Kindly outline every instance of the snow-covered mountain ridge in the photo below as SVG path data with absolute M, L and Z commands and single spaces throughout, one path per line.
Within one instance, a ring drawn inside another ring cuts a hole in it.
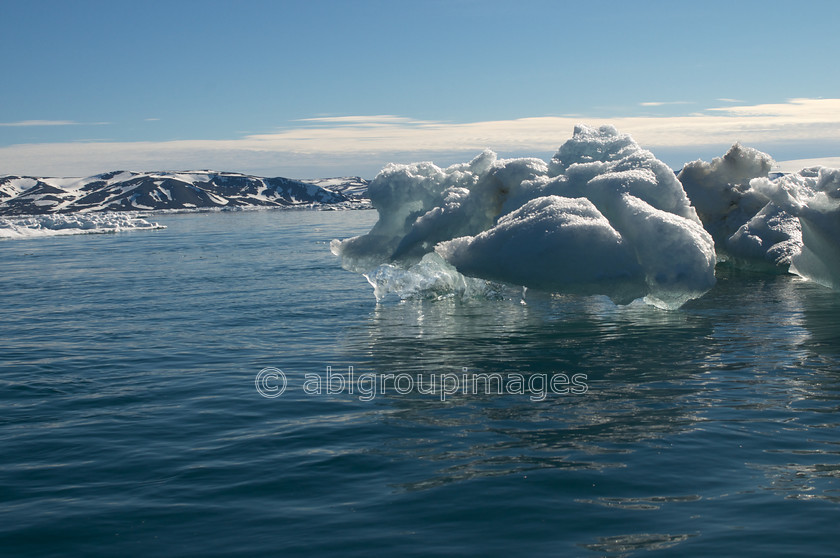
M 317 206 L 349 208 L 366 206 L 367 181 L 357 177 L 299 180 L 278 177 L 266 178 L 237 173 L 203 170 L 182 172 L 145 172 L 115 171 L 84 178 L 46 178 L 15 176 L 0 176 L 0 215 L 34 215 L 83 212 L 216 209 L 227 208 Z

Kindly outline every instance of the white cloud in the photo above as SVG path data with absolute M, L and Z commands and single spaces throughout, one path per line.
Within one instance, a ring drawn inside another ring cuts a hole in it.
M 654 107 L 672 105 L 680 105 L 695 104 L 688 101 L 650 101 L 646 102 L 639 103 L 640 106 L 649 107 Z
M 772 118 L 776 124 L 786 123 L 784 124 L 827 121 L 836 123 L 840 118 L 840 99 L 819 99 L 793 98 L 784 103 L 752 105 L 707 109 L 711 112 L 724 114 L 731 116 L 759 118 L 757 117 Z
M 462 160 L 487 147 L 503 153 L 550 153 L 571 136 L 574 126 L 581 122 L 592 125 L 613 124 L 621 131 L 629 133 L 643 146 L 650 149 L 680 149 L 693 159 L 700 146 L 724 149 L 736 141 L 759 147 L 765 144 L 794 144 L 805 147 L 840 143 L 840 99 L 793 99 L 785 103 L 717 108 L 682 116 L 644 116 L 613 118 L 597 118 L 558 116 L 464 123 L 428 121 L 393 115 L 363 115 L 318 117 L 297 121 L 298 125 L 268 133 L 247 135 L 235 140 L 191 140 L 160 142 L 117 142 L 14 145 L 0 148 L 0 173 L 81 175 L 123 168 L 135 170 L 207 168 L 250 172 L 270 172 L 288 176 L 311 176 L 336 172 L 353 172 L 362 167 L 371 173 L 385 162 L 421 160 Z
M 840 157 L 825 157 L 823 158 L 801 159 L 778 161 L 774 167 L 774 170 L 781 172 L 795 172 L 801 169 L 816 166 L 823 166 L 833 168 L 840 168 Z
M 777 143 L 806 140 L 840 141 L 840 99 L 793 99 L 787 103 L 719 108 L 683 116 L 596 118 L 572 117 L 538 117 L 509 120 L 460 123 L 421 121 L 398 117 L 347 117 L 336 121 L 337 126 L 289 128 L 272 133 L 247 136 L 241 140 L 243 146 L 291 149 L 309 152 L 320 149 L 325 153 L 365 153 L 375 150 L 388 152 L 470 150 L 488 147 L 501 151 L 542 151 L 554 149 L 570 136 L 574 125 L 582 121 L 594 125 L 613 124 L 620 130 L 631 134 L 641 144 L 649 147 L 729 144 L 736 141 Z
M 294 122 L 306 122 L 310 123 L 323 124 L 371 126 L 376 125 L 417 125 L 434 124 L 438 122 L 419 120 L 393 115 L 382 115 L 366 116 L 360 115 L 358 116 L 340 116 L 318 117 L 298 119 Z
M 0 122 L 0 127 L 29 127 L 52 126 L 76 126 L 99 125 L 106 125 L 110 123 L 106 122 L 94 122 L 88 123 L 65 120 L 23 120 L 25 121 L 9 122 Z
M 73 121 L 59 120 L 24 120 L 26 121 L 10 122 L 0 122 L 0 126 L 7 127 L 23 127 L 46 126 L 55 126 L 78 125 L 78 123 Z

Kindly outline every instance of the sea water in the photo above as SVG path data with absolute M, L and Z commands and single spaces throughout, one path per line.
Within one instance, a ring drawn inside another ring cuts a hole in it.
M 603 298 L 502 293 L 482 298 L 426 297 L 377 301 L 363 276 L 344 271 L 329 250 L 329 240 L 365 233 L 376 220 L 375 212 L 265 211 L 154 216 L 167 229 L 0 242 L 0 554 L 7 556 L 258 556 L 483 555 L 587 556 L 836 555 L 840 502 L 840 294 L 790 275 L 748 274 L 718 266 L 716 287 L 675 312 L 642 305 L 616 306 Z

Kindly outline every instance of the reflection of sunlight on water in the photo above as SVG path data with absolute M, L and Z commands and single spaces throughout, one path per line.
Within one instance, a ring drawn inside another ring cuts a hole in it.
M 394 411 L 385 420 L 400 428 L 401 435 L 386 442 L 385 449 L 429 462 L 429 476 L 402 483 L 402 489 L 416 490 L 475 478 L 520 473 L 536 469 L 600 470 L 626 466 L 627 455 L 639 444 L 654 444 L 657 439 L 689 429 L 697 419 L 696 412 L 680 404 L 693 391 L 679 384 L 680 379 L 691 377 L 698 354 L 684 349 L 709 336 L 708 321 L 680 312 L 665 312 L 643 304 L 618 307 L 602 297 L 555 297 L 532 298 L 526 306 L 513 299 L 492 301 L 420 300 L 375 306 L 367 323 L 356 327 L 351 339 L 364 343 L 365 362 L 358 367 L 380 372 L 421 374 L 469 372 L 529 375 L 562 373 L 586 375 L 590 391 L 580 395 L 549 395 L 544 402 L 533 402 L 526 395 L 461 393 L 442 402 L 433 396 L 387 394 L 387 401 Z
M 622 535 L 599 538 L 597 543 L 579 545 L 589 550 L 601 553 L 620 553 L 625 556 L 628 552 L 661 550 L 671 548 L 698 534 L 681 534 L 677 535 L 644 533 L 645 534 Z
M 642 510 L 651 510 L 660 509 L 662 505 L 672 502 L 692 502 L 700 500 L 701 496 L 694 494 L 693 495 L 664 497 L 660 496 L 648 497 L 627 497 L 623 498 L 603 497 L 592 500 L 577 500 L 584 503 L 595 504 L 611 508 Z
M 685 511 L 760 492 L 796 499 L 838 501 L 839 442 L 835 436 L 814 436 L 837 426 L 827 418 L 838 410 L 837 363 L 826 345 L 837 339 L 838 294 L 785 276 L 758 277 L 724 274 L 715 290 L 677 311 L 663 311 L 644 304 L 617 306 L 603 297 L 530 296 L 523 306 L 517 296 L 493 300 L 415 300 L 375 305 L 366 321 L 347 327 L 347 352 L 359 368 L 377 372 L 424 374 L 469 372 L 531 375 L 559 373 L 585 373 L 589 390 L 583 395 L 550 395 L 540 402 L 519 394 L 457 394 L 443 401 L 431 395 L 386 393 L 377 402 L 390 410 L 379 416 L 393 435 L 381 440 L 377 453 L 387 458 L 409 459 L 416 466 L 391 488 L 408 494 L 498 477 L 540 478 L 575 498 L 563 504 L 582 513 L 593 506 L 633 513 Z M 652 534 L 641 529 L 633 535 L 582 538 L 581 546 L 596 552 L 625 553 L 671 547 L 697 534 Z M 666 467 L 673 479 L 650 485 L 651 475 L 662 475 Z M 599 487 L 602 478 L 611 478 L 612 489 Z
M 89 541 L 122 538 L 145 517 L 145 530 L 126 544 L 150 543 L 152 552 L 186 545 L 201 552 L 207 533 L 230 532 L 231 548 L 253 539 L 245 554 L 271 553 L 260 541 L 281 541 L 292 554 L 369 555 L 372 546 L 400 556 L 468 554 L 480 538 L 485 554 L 579 555 L 584 554 L 637 555 L 652 550 L 706 557 L 742 547 L 757 555 L 794 553 L 800 547 L 831 555 L 840 496 L 840 294 L 792 277 L 722 272 L 713 291 L 673 312 L 642 305 L 617 306 L 602 297 L 548 296 L 516 292 L 503 299 L 374 301 L 364 280 L 312 255 L 307 242 L 327 241 L 347 227 L 307 212 L 293 218 L 286 213 L 253 215 L 278 230 L 293 226 L 293 236 L 224 231 L 201 216 L 173 216 L 165 235 L 180 231 L 176 243 L 161 234 L 39 242 L 34 256 L 0 254 L 5 284 L 2 357 L 9 387 L 0 425 L 5 425 L 4 466 L 7 522 L 0 521 L 0 536 L 29 521 L 19 540 L 41 540 L 44 527 L 89 549 Z M 411 374 L 474 373 L 518 374 L 528 379 L 554 374 L 586 374 L 586 394 L 550 394 L 539 402 L 525 394 L 459 393 L 448 397 L 389 389 L 367 402 L 350 393 L 304 394 L 306 373 L 325 375 L 326 365 L 339 373 Z M 265 366 L 280 366 L 288 377 L 287 391 L 277 399 L 264 399 L 255 392 L 254 373 Z
M 760 487 L 788 499 L 809 500 L 823 500 L 834 503 L 840 504 L 840 463 L 828 463 L 800 464 L 792 463 L 783 465 L 763 464 L 747 464 L 757 470 L 763 472 L 769 484 Z M 833 455 L 836 461 L 839 452 L 827 452 Z
M 818 354 L 827 354 L 831 356 L 833 361 L 840 352 L 840 307 L 840 293 L 831 290 L 811 283 L 802 286 L 803 298 L 805 304 L 803 314 L 804 320 L 803 324 L 809 333 L 809 338 L 806 342 L 807 348 Z

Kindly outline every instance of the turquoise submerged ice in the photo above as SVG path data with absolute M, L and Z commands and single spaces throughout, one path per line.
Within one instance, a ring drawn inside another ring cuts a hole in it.
M 470 162 L 442 169 L 431 163 L 386 166 L 370 185 L 369 196 L 380 218 L 368 234 L 332 243 L 332 249 L 346 268 L 366 274 L 379 299 L 389 292 L 414 294 L 430 283 L 437 292 L 452 284 L 462 295 L 483 289 L 476 279 L 531 288 L 546 292 L 607 295 L 619 304 L 642 298 L 657 306 L 676 307 L 707 292 L 714 284 L 715 251 L 713 238 L 703 226 L 673 170 L 610 125 L 596 129 L 578 125 L 572 138 L 559 148 L 549 164 L 533 158 L 503 160 L 487 149 Z

